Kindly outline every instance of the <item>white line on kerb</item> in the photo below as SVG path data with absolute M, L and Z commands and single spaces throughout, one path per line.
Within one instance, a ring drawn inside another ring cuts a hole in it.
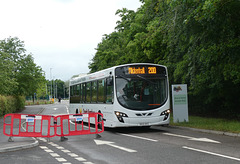
M 148 138 L 137 136 L 126 134 L 120 133 L 118 134 L 122 135 L 135 138 L 146 140 L 156 142 L 158 142 L 158 140 L 156 140 Z
M 239 161 L 240 161 L 240 159 L 238 158 L 233 157 L 225 155 L 215 153 L 203 150 L 193 148 L 185 146 L 182 147 L 182 148 L 195 151 L 208 154 L 221 157 L 234 160 Z

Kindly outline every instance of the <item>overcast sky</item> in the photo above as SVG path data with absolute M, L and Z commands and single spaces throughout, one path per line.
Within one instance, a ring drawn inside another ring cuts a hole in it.
M 17 37 L 25 43 L 25 48 L 28 54 L 32 53 L 34 58 L 34 62 L 46 72 L 46 78 L 50 80 L 50 67 L 51 69 L 52 78 L 56 79 L 60 79 L 64 81 L 69 80 L 74 74 L 89 73 L 88 64 L 96 52 L 97 44 L 100 43 L 104 34 L 109 34 L 115 30 L 117 20 L 121 18 L 115 15 L 115 13 L 118 9 L 126 8 L 136 11 L 142 4 L 137 0 L 0 0 L 0 13 L 1 17 L 0 24 L 0 40 L 10 37 Z

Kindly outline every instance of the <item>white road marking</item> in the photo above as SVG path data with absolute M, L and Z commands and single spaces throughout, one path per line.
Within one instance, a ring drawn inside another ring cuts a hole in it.
M 182 148 L 190 150 L 199 152 L 208 154 L 221 157 L 234 160 L 239 161 L 240 161 L 240 158 L 237 158 L 225 155 L 220 154 L 207 151 L 193 148 L 185 146 L 182 147 Z
M 48 141 L 44 138 L 39 137 L 36 139 L 38 139 L 44 142 L 46 142 Z
M 54 158 L 60 162 L 66 162 L 67 160 L 63 158 Z
M 64 150 L 60 150 L 63 151 L 65 153 L 70 153 L 70 151 L 65 149 L 62 149 Z
M 59 145 L 52 142 L 47 143 L 53 146 L 59 146 Z
M 85 161 L 87 160 L 81 157 L 77 157 L 79 158 L 75 158 L 76 160 L 81 161 Z
M 65 106 L 67 110 L 67 114 L 69 114 L 69 108 L 66 106 Z
M 148 138 L 138 136 L 126 134 L 121 133 L 117 133 L 124 136 L 126 136 L 136 138 L 150 141 L 157 142 L 159 141 L 157 140 L 156 140 Z
M 189 139 L 192 139 L 194 137 L 191 137 L 180 135 L 169 133 L 164 133 L 162 134 L 167 135 L 177 137 Z
M 78 157 L 78 155 L 74 153 L 68 153 L 69 156 L 74 157 Z
M 45 149 L 43 150 L 49 153 L 53 153 L 53 151 L 49 149 Z
M 111 146 L 115 148 L 117 148 L 124 151 L 131 152 L 138 152 L 135 150 L 131 149 L 119 146 L 115 145 L 114 146 L 114 142 L 106 141 L 98 140 L 94 140 L 97 145 L 105 145 L 103 144 L 110 146 Z
M 48 144 L 53 146 L 65 153 L 66 153 L 70 156 L 78 161 L 83 162 L 83 164 L 95 164 L 91 162 L 90 162 L 83 158 L 78 156 L 77 154 L 73 153 L 72 154 L 69 150 L 63 149 L 65 148 L 58 145 L 53 143 L 54 142 L 49 142 Z M 38 146 L 42 149 L 47 152 L 58 161 L 61 162 L 65 162 L 61 164 L 72 164 L 68 162 L 67 161 L 67 160 L 63 158 L 58 154 L 51 150 L 46 146 Z M 56 158 L 57 157 L 59 158 Z
M 169 133 L 162 133 L 165 135 L 177 137 L 184 138 L 189 139 L 187 140 L 197 141 L 206 142 L 217 143 L 220 144 L 218 143 L 222 143 L 220 142 L 206 138 L 197 138 L 181 135 Z
M 195 141 L 205 142 L 218 143 L 222 143 L 220 142 L 206 138 L 193 138 L 188 140 Z
M 50 153 L 51 156 L 55 157 L 59 157 L 60 156 L 56 153 Z
M 42 138 L 40 139 L 44 142 L 46 142 L 48 141 L 44 138 Z

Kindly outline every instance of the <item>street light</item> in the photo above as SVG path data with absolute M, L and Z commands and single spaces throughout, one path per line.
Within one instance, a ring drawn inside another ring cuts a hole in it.
M 51 88 L 50 93 L 51 91 L 50 95 L 50 98 L 52 98 L 52 75 L 51 70 L 54 68 L 50 68 L 50 76 L 51 84 Z

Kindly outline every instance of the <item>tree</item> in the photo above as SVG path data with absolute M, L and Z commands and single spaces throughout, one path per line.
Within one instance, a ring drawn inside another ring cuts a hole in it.
M 0 44 L 0 94 L 6 95 L 7 94 L 13 94 L 15 89 L 16 89 L 18 84 L 17 83 L 15 78 L 14 77 L 14 62 L 11 60 L 10 59 L 11 55 L 2 51 L 1 48 L 3 43 L 1 41 Z
M 224 117 L 228 114 L 228 117 L 233 116 L 240 119 L 239 108 L 237 102 L 240 102 L 240 69 L 240 22 L 239 18 L 240 12 L 240 0 L 194 0 L 190 1 L 162 0 L 140 0 L 143 4 L 136 12 L 125 9 L 117 10 L 116 14 L 120 16 L 121 20 L 117 22 L 116 30 L 110 34 L 105 35 L 101 43 L 98 44 L 97 51 L 89 66 L 92 72 L 116 65 L 135 62 L 153 63 L 167 65 L 170 79 L 170 84 L 177 83 L 184 83 L 188 84 L 190 113 L 195 114 L 201 114 Z
M 0 73 L 1 71 L 0 86 L 1 84 L 0 94 L 7 95 L 24 95 L 26 96 L 30 95 L 34 98 L 34 93 L 36 93 L 38 88 L 44 83 L 45 83 L 45 78 L 42 71 L 41 67 L 37 66 L 34 62 L 33 58 L 31 54 L 27 55 L 25 53 L 26 51 L 24 47 L 24 42 L 19 40 L 17 37 L 14 38 L 10 37 L 8 38 L 0 41 L 0 54 L 1 54 L 0 58 L 1 68 Z
M 19 85 L 18 89 L 16 94 L 21 95 L 31 95 L 34 102 L 34 95 L 37 91 L 42 86 L 46 83 L 45 77 L 44 77 L 42 69 L 34 63 L 33 57 L 30 55 L 26 55 L 25 57 L 19 60 L 19 67 L 18 71 L 16 75 L 17 81 Z
M 0 69 L 1 67 L 0 72 L 1 72 L 0 77 L 1 75 L 0 82 L 1 82 L 0 85 L 1 85 L 0 94 L 13 94 L 16 89 L 18 86 L 18 84 L 15 76 L 17 71 L 18 71 L 18 62 L 21 57 L 21 54 L 25 52 L 24 45 L 22 41 L 21 41 L 17 38 L 10 38 L 4 40 L 0 40 L 0 64 L 1 62 Z

